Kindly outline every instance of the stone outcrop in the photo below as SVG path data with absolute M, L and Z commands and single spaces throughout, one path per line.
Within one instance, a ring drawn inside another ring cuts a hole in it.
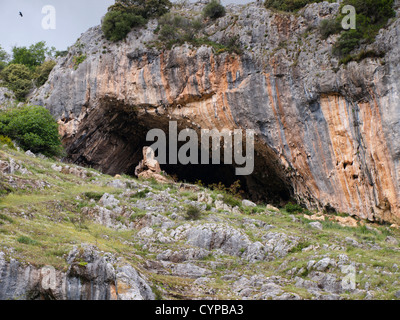
M 4 253 L 0 251 L 0 300 L 30 299 L 37 300 L 49 299 L 54 300 L 154 300 L 154 295 L 150 287 L 132 266 L 117 261 L 113 255 L 101 253 L 91 246 L 82 246 L 82 248 L 76 248 L 69 253 L 67 260 L 69 267 L 67 272 L 58 271 L 51 267 L 44 267 L 40 269 L 29 265 L 25 265 L 14 259 L 7 259 Z M 113 264 L 117 264 L 116 269 Z
M 337 35 L 322 41 L 317 28 L 321 20 L 332 16 L 338 11 L 338 3 L 310 4 L 297 15 L 275 13 L 255 4 L 228 6 L 226 16 L 207 26 L 206 31 L 214 41 L 221 41 L 227 37 L 237 34 L 244 52 L 241 56 L 230 53 L 218 53 L 211 47 L 176 46 L 170 50 L 160 51 L 150 44 L 158 38 L 154 31 L 157 27 L 157 21 L 150 21 L 145 29 L 132 30 L 126 41 L 114 44 L 106 41 L 99 26 L 89 29 L 70 50 L 68 56 L 59 60 L 47 83 L 32 96 L 31 102 L 46 106 L 60 123 L 64 142 L 71 160 L 77 164 L 90 165 L 112 174 L 123 172 L 133 174 L 134 169 L 139 162 L 147 131 L 153 128 L 167 129 L 169 120 L 177 121 L 179 128 L 254 129 L 256 133 L 256 168 L 253 174 L 245 179 L 245 186 L 254 201 L 263 199 L 286 200 L 293 195 L 310 208 L 341 211 L 370 220 L 400 221 L 400 133 L 399 128 L 400 20 L 392 20 L 388 26 L 381 30 L 374 43 L 363 49 L 375 51 L 380 58 L 371 58 L 341 66 L 331 50 Z M 197 3 L 179 10 L 186 16 L 201 9 L 203 4 Z M 73 57 L 83 52 L 88 58 L 74 70 Z
M 147 179 L 154 178 L 157 182 L 164 183 L 172 182 L 160 173 L 162 173 L 161 168 L 159 162 L 155 159 L 155 155 L 153 150 L 149 147 L 143 147 L 143 159 L 135 169 L 135 175 L 140 178 Z

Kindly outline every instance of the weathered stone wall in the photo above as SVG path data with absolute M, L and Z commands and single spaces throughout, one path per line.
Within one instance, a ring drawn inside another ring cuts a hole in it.
M 156 37 L 153 32 L 157 25 L 155 21 L 150 22 L 146 29 L 131 31 L 127 40 L 113 45 L 105 40 L 99 27 L 91 28 L 79 39 L 88 58 L 75 70 L 72 59 L 79 51 L 77 44 L 71 48 L 68 56 L 59 60 L 48 81 L 32 98 L 32 102 L 46 106 L 59 121 L 68 152 L 73 161 L 100 167 L 106 172 L 128 171 L 140 161 L 143 134 L 148 128 L 165 127 L 169 120 L 177 120 L 180 127 L 229 129 L 240 128 L 257 130 L 257 169 L 248 185 L 256 185 L 262 198 L 262 189 L 288 190 L 311 208 L 333 209 L 373 220 L 400 221 L 399 199 L 400 119 L 399 91 L 400 21 L 395 20 L 377 36 L 376 42 L 365 49 L 385 53 L 384 58 L 372 58 L 342 66 L 331 52 L 336 35 L 324 40 L 320 38 L 317 27 L 322 19 L 329 17 L 337 11 L 339 5 L 324 3 L 310 5 L 298 15 L 277 14 L 256 5 L 228 6 L 228 15 L 206 28 L 212 39 L 217 41 L 232 35 L 239 35 L 244 52 L 241 56 L 228 53 L 217 54 L 209 47 L 193 48 L 187 45 L 160 52 L 149 45 Z M 181 14 L 188 15 L 202 7 L 200 3 L 182 9 Z

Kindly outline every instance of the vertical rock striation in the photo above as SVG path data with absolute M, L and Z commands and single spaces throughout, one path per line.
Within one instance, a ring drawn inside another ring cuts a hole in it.
M 256 133 L 256 171 L 246 179 L 247 188 L 255 200 L 266 198 L 283 199 L 294 196 L 311 208 L 340 211 L 371 220 L 400 221 L 399 199 L 400 119 L 399 87 L 400 83 L 400 22 L 396 19 L 380 32 L 375 42 L 366 49 L 385 54 L 383 58 L 371 58 L 341 66 L 331 51 L 336 35 L 322 41 L 317 28 L 321 20 L 330 17 L 338 11 L 338 4 L 324 2 L 307 6 L 296 16 L 271 12 L 256 4 L 228 6 L 226 16 L 207 26 L 206 30 L 213 41 L 220 41 L 228 36 L 237 35 L 245 52 L 240 56 L 228 53 L 217 54 L 211 47 L 178 46 L 161 52 L 150 45 L 157 37 L 154 32 L 158 22 L 150 21 L 146 29 L 132 30 L 126 41 L 112 44 L 105 40 L 99 27 L 89 29 L 70 50 L 68 56 L 59 60 L 47 83 L 32 96 L 31 102 L 46 106 L 59 121 L 64 141 L 71 160 L 77 163 L 95 166 L 108 173 L 133 172 L 141 157 L 147 131 L 152 128 L 167 129 L 169 120 L 178 121 L 179 128 L 254 129 Z M 73 58 L 81 49 L 88 58 L 74 70 Z M 184 16 L 200 10 L 202 5 L 198 3 L 179 9 Z

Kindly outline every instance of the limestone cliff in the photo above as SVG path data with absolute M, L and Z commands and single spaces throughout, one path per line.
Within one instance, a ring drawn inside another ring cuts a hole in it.
M 230 35 L 238 35 L 244 52 L 241 56 L 225 52 L 218 55 L 212 47 L 177 46 L 169 50 L 159 50 L 150 44 L 156 40 L 157 21 L 150 21 L 146 28 L 132 30 L 125 42 L 111 43 L 104 38 L 100 27 L 91 28 L 70 48 L 68 56 L 59 60 L 47 83 L 32 96 L 31 102 L 46 106 L 59 121 L 64 141 L 71 160 L 79 164 L 91 165 L 108 173 L 132 172 L 140 160 L 146 132 L 152 128 L 166 128 L 170 120 L 177 120 L 180 128 L 256 129 L 256 170 L 246 181 L 246 186 L 254 199 L 287 199 L 294 196 L 311 208 L 340 211 L 371 220 L 400 221 L 400 126 L 400 103 L 398 98 L 400 90 L 400 21 L 394 18 L 386 28 L 381 30 L 374 43 L 367 49 L 384 54 L 383 58 L 371 58 L 341 66 L 331 51 L 336 35 L 322 41 L 317 28 L 321 20 L 337 13 L 338 5 L 325 2 L 307 6 L 296 15 L 275 13 L 255 4 L 228 6 L 226 16 L 207 26 L 206 31 L 214 41 L 220 41 Z M 202 4 L 192 4 L 180 9 L 182 15 L 190 15 L 201 10 Z M 74 66 L 74 56 L 83 54 L 87 56 L 83 63 Z

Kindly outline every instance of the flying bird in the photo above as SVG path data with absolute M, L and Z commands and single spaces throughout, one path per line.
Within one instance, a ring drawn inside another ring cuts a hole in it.
M 22 12 L 19 12 L 19 14 L 22 18 L 23 16 Z

